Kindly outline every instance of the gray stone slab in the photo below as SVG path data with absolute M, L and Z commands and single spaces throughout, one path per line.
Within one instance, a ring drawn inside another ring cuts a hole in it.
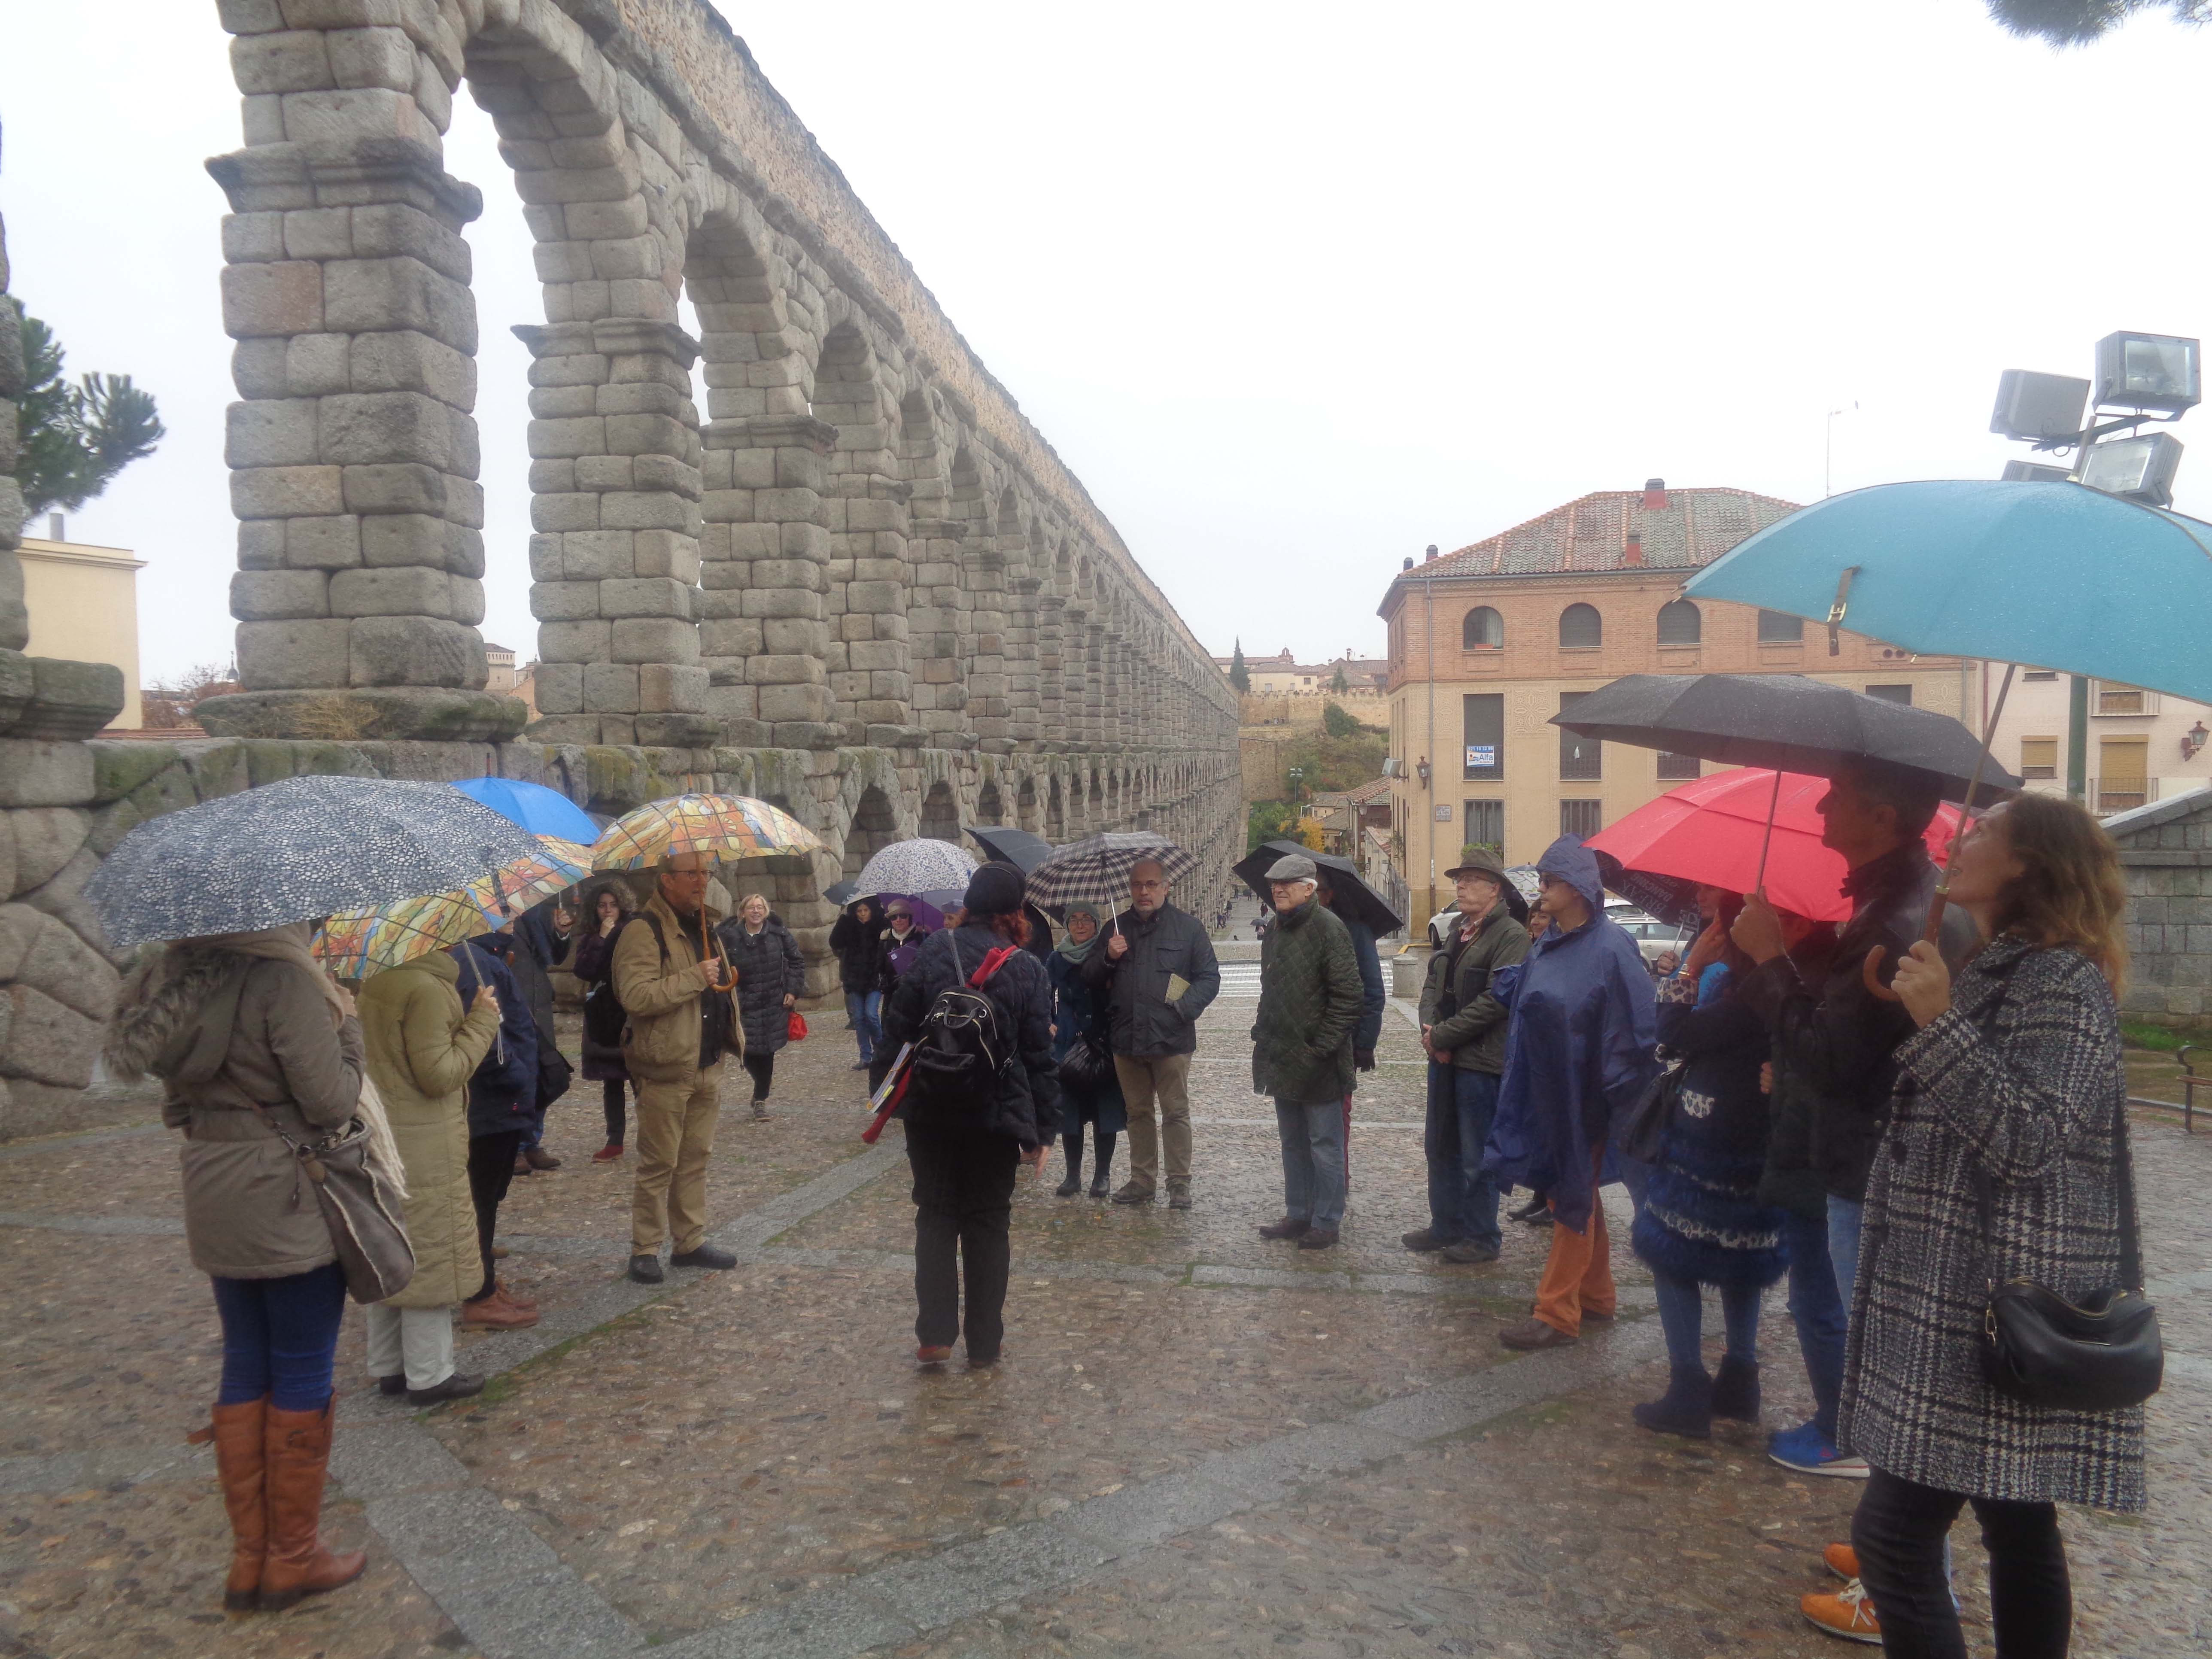
M 12 1496 L 78 1490 L 92 1486 L 92 1455 L 85 1452 L 64 1452 L 41 1455 L 20 1456 L 0 1459 L 0 1496 Z
M 542 1539 L 504 1509 L 495 1495 L 479 1486 L 404 1493 L 373 1501 L 365 1507 L 368 1522 L 386 1541 L 416 1581 L 453 1614 L 452 1598 L 529 1577 L 548 1575 L 562 1570 L 557 1556 Z
M 616 1266 L 626 1264 L 629 1249 L 628 1236 L 609 1236 L 603 1237 L 511 1234 L 501 1231 L 498 1241 L 519 1255 L 544 1255 L 580 1259 L 601 1258 Z
M 184 1226 L 180 1219 L 152 1217 L 76 1215 L 31 1212 L 0 1211 L 0 1227 L 33 1229 L 78 1235 L 175 1237 L 183 1235 Z
M 424 1428 L 412 1421 L 362 1425 L 346 1424 L 333 1438 L 330 1470 L 349 1498 L 365 1504 L 411 1491 L 467 1486 L 471 1478 L 467 1468 L 453 1456 Z
M 1212 1524 L 1249 1506 L 1250 1499 L 1192 1473 L 1163 1477 L 1079 1503 L 1052 1518 L 1052 1524 L 1106 1544 L 1128 1550 L 1152 1546 L 1186 1531 Z
M 184 1480 L 204 1479 L 212 1473 L 212 1449 L 180 1443 L 149 1448 L 111 1448 L 91 1451 L 71 1451 L 0 1459 L 0 1497 L 66 1492 L 137 1485 L 157 1480 Z
M 605 1659 L 643 1648 L 644 1635 L 571 1570 L 562 1568 L 437 1597 L 441 1608 L 486 1659 Z
M 122 1128 L 92 1131 L 79 1134 L 45 1137 L 0 1147 L 0 1160 L 34 1157 L 67 1152 L 99 1142 L 137 1138 L 166 1133 L 163 1125 L 157 1122 Z
M 1302 1430 L 1202 1461 L 1193 1472 L 1200 1478 L 1258 1501 L 1269 1501 L 1313 1480 L 1401 1454 L 1412 1449 L 1413 1441 L 1375 1428 L 1357 1419 Z
M 1042 1522 L 1018 1527 L 871 1575 L 860 1582 L 867 1595 L 920 1630 L 928 1631 L 1085 1576 L 1115 1555 L 1109 1548 Z
M 1273 1288 L 1316 1291 L 1349 1291 L 1355 1287 L 1349 1272 L 1324 1271 L 1305 1272 L 1281 1269 L 1246 1268 L 1213 1264 L 1198 1264 L 1191 1269 L 1190 1282 L 1197 1286 Z
M 844 1589 L 830 1589 L 799 1596 L 653 1650 L 656 1656 L 670 1659 L 847 1659 L 876 1647 L 912 1639 L 920 1632 L 865 1596 Z

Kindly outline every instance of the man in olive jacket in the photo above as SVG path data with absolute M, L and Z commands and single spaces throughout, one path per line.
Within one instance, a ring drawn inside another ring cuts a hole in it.
M 1345 1200 L 1344 1103 L 1356 1087 L 1352 1037 L 1364 1008 L 1364 990 L 1348 928 L 1316 899 L 1317 870 L 1312 859 L 1293 854 L 1278 860 L 1267 873 L 1277 915 L 1262 945 L 1261 995 L 1252 1036 L 1254 1091 L 1274 1098 L 1284 1168 L 1286 1209 L 1282 1219 L 1259 1228 L 1263 1237 L 1297 1240 L 1300 1249 L 1322 1250 L 1337 1243 Z
M 1502 898 L 1508 878 L 1496 855 L 1480 846 L 1469 846 L 1458 866 L 1445 873 L 1455 881 L 1461 914 L 1452 936 L 1431 960 L 1419 1010 L 1424 1045 L 1429 1057 L 1424 1144 L 1431 1218 L 1429 1226 L 1401 1236 L 1406 1248 L 1419 1252 L 1438 1251 L 1446 1260 L 1465 1265 L 1497 1260 L 1502 1243 L 1496 1179 L 1481 1167 L 1504 1064 L 1510 1010 L 1490 993 L 1496 972 L 1524 959 L 1529 943 L 1526 929 L 1514 921 Z
M 725 1053 L 743 1054 L 744 1040 L 732 1003 L 732 975 L 714 941 L 720 916 L 704 903 L 711 860 L 702 855 L 682 854 L 663 864 L 655 896 L 623 925 L 611 951 L 612 983 L 627 1019 L 622 1042 L 624 1066 L 638 1090 L 637 1140 L 640 1157 L 634 1192 L 630 1278 L 646 1284 L 662 1282 L 659 1248 L 672 1231 L 674 1266 L 733 1268 L 735 1257 L 705 1243 L 705 1174 L 719 1115 L 719 1092 Z
M 1113 1197 L 1117 1205 L 1150 1204 L 1154 1198 L 1164 1141 L 1170 1207 L 1189 1209 L 1192 1158 L 1188 1077 L 1198 1018 L 1219 993 L 1220 975 L 1210 938 L 1197 919 L 1169 904 L 1167 874 L 1159 861 L 1146 859 L 1131 869 L 1132 907 L 1111 921 L 1098 948 L 1091 949 L 1078 971 L 1085 982 L 1109 1004 L 1111 1049 L 1127 1114 L 1131 1178 Z

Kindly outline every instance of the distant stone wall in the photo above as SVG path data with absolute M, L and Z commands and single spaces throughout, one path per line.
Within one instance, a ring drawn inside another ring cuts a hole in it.
M 2123 1010 L 2128 1016 L 2154 1024 L 2191 1024 L 2212 1016 L 2212 789 L 2201 789 L 2109 818 L 2105 827 L 2119 845 L 2130 895 L 2125 937 L 2131 960 Z

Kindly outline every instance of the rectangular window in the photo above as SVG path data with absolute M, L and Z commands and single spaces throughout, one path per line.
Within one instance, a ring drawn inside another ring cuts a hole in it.
M 1501 800 L 1469 800 L 1465 805 L 1465 844 L 1487 846 L 1502 856 L 1504 843 L 1504 803 Z
M 1804 623 L 1800 617 L 1761 608 L 1758 615 L 1757 633 L 1759 642 L 1764 644 L 1802 643 Z
M 1495 780 L 1503 778 L 1504 695 L 1499 693 L 1466 695 L 1463 699 L 1464 764 L 1464 780 Z
M 1866 687 L 1866 695 L 1881 700 L 1909 707 L 1913 704 L 1912 686 L 1909 684 L 1870 684 Z
M 2024 779 L 2054 779 L 2057 775 L 2058 738 L 2055 737 L 2025 737 L 2021 740 L 2020 775 Z
M 1657 777 L 1662 781 L 1680 781 L 1698 779 L 1702 775 L 1700 760 L 1697 757 L 1660 751 L 1657 757 Z
M 2096 809 L 2100 811 L 2118 811 L 2144 805 L 2148 799 L 2147 738 L 2106 738 L 2100 741 L 2099 775 L 2094 791 Z
M 1598 799 L 1563 799 L 1560 802 L 1560 833 L 1586 840 L 1598 833 L 1602 827 L 1602 801 Z
M 2059 676 L 2053 671 L 2027 671 L 2021 675 L 2022 680 L 2038 682 L 2055 682 Z
M 1583 781 L 1601 779 L 1601 741 L 1578 736 L 1563 726 L 1559 729 L 1559 775 L 1562 780 Z M 1566 715 L 1588 693 L 1564 692 L 1559 694 L 1559 713 Z
M 2139 689 L 2100 681 L 2094 683 L 2094 712 L 2100 715 L 2136 715 L 2159 713 L 2157 696 Z

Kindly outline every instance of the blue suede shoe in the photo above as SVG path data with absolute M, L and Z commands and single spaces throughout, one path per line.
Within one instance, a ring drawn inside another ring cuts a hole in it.
M 1769 1441 L 1769 1456 L 1778 1465 L 1801 1473 L 1838 1478 L 1867 1479 L 1869 1468 L 1863 1458 L 1842 1455 L 1829 1436 L 1809 1420 L 1796 1428 L 1778 1431 Z

